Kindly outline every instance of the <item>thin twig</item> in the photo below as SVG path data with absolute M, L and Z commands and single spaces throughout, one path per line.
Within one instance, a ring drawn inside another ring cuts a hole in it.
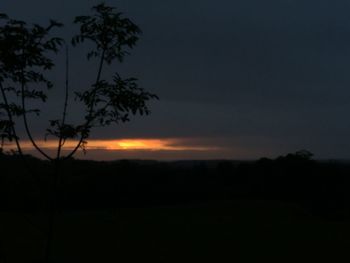
M 66 119 L 67 113 L 68 104 L 69 94 L 69 52 L 67 43 L 66 46 L 66 63 L 65 90 L 65 94 L 64 107 L 62 115 L 62 120 L 61 127 L 64 127 Z M 65 141 L 63 137 L 62 131 L 60 131 L 60 136 L 58 146 L 57 154 L 56 159 L 59 160 L 61 155 L 61 151 Z
M 23 115 L 24 126 L 29 139 L 36 150 L 46 158 L 51 161 L 54 159 L 52 158 L 48 155 L 38 146 L 33 137 L 30 131 L 29 127 L 26 113 L 25 94 L 25 84 L 23 79 L 22 78 L 21 89 L 21 99 L 22 103 Z M 23 75 L 22 76 L 23 78 Z

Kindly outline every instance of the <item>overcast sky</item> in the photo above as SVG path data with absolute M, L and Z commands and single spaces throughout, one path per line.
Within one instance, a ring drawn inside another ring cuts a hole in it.
M 187 144 L 194 142 L 198 144 L 222 146 L 234 150 L 218 153 L 217 158 L 256 158 L 262 156 L 274 156 L 306 148 L 314 153 L 317 158 L 350 158 L 350 0 L 218 0 L 214 1 L 172 0 L 121 0 L 105 2 L 117 7 L 142 28 L 143 34 L 139 43 L 122 65 L 115 65 L 103 74 L 107 79 L 113 71 L 119 71 L 125 76 L 133 76 L 139 78 L 142 87 L 159 95 L 161 101 L 151 104 L 152 114 L 145 118 L 136 118 L 128 124 L 93 131 L 95 138 L 183 138 Z M 75 15 L 88 14 L 91 6 L 99 2 L 87 0 L 0 0 L 0 10 L 15 18 L 41 23 L 53 18 L 64 22 L 66 27 L 60 35 L 67 37 L 76 30 L 71 23 Z M 71 51 L 72 85 L 78 88 L 92 82 L 96 64 L 84 61 L 84 49 Z M 62 92 L 57 88 L 53 99 L 44 111 L 41 120 L 49 118 L 61 104 Z M 63 83 L 62 71 L 59 66 L 52 77 L 57 84 Z M 37 135 L 44 130 L 44 126 L 37 121 L 32 122 Z M 70 111 L 79 112 L 78 108 L 73 105 Z M 209 158 L 216 158 L 215 154 L 211 153 Z M 73 114 L 70 119 L 79 118 Z M 60 57 L 58 65 L 64 60 Z

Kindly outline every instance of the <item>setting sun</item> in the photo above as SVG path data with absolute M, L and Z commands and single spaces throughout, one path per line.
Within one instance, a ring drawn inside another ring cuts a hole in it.
M 114 150 L 122 148 L 122 149 L 127 150 L 147 149 L 158 149 L 163 147 L 162 142 L 158 140 L 139 140 L 135 139 L 137 140 L 129 140 L 113 141 L 111 142 L 111 146 L 108 146 L 107 149 L 110 150 Z

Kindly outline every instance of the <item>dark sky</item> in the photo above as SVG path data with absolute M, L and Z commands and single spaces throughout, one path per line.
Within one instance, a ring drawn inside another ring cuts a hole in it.
M 350 54 L 350 2 L 346 0 L 215 0 L 203 0 L 199 1 L 183 0 L 172 1 L 162 0 L 122 0 L 105 2 L 119 8 L 143 29 L 143 35 L 138 45 L 123 65 L 115 65 L 103 74 L 106 78 L 114 71 L 119 71 L 125 76 L 134 76 L 140 79 L 141 86 L 159 95 L 161 100 L 151 105 L 152 115 L 145 118 L 136 118 L 129 124 L 94 131 L 94 138 L 185 138 L 186 143 L 209 144 L 235 149 L 234 153 L 221 154 L 217 157 L 238 158 L 254 158 L 262 156 L 275 156 L 305 148 L 315 153 L 317 158 L 350 158 Z M 89 13 L 89 8 L 97 2 L 88 0 L 15 0 L 1 0 L 0 10 L 15 18 L 41 23 L 52 17 L 67 24 L 62 36 L 68 36 L 76 30 L 70 24 L 74 16 Z M 96 68 L 95 64 L 83 61 L 84 50 L 72 50 L 72 86 L 79 88 L 91 82 Z M 59 107 L 61 92 L 56 89 L 54 98 L 45 110 L 41 120 L 48 118 L 47 113 L 55 113 L 55 109 Z M 63 83 L 62 71 L 59 66 L 52 76 L 58 84 Z M 45 128 L 37 122 L 32 122 L 37 133 Z M 71 110 L 76 113 L 79 108 L 73 104 Z M 79 117 L 73 114 L 70 118 L 75 119 Z M 59 65 L 64 58 L 58 58 Z

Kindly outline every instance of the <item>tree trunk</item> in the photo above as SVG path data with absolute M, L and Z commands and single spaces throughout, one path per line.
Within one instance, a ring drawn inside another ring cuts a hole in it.
M 54 251 L 55 229 L 55 224 L 58 205 L 59 180 L 59 173 L 60 165 L 59 160 L 55 160 L 54 163 L 54 168 L 52 181 L 50 181 L 51 184 L 49 188 L 48 207 L 48 224 L 47 241 L 45 251 L 45 263 L 52 263 L 55 261 L 54 258 Z

